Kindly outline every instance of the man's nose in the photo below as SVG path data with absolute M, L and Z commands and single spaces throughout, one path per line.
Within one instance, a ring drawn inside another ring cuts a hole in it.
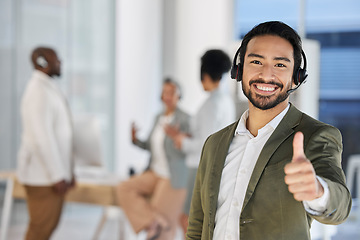
M 275 79 L 275 75 L 273 67 L 270 65 L 264 65 L 259 74 L 259 78 L 266 80 L 273 80 Z

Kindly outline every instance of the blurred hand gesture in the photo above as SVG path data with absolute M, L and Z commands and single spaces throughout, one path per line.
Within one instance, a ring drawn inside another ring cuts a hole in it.
M 285 166 L 284 170 L 286 175 L 285 178 L 285 182 L 288 186 L 289 191 L 293 194 L 295 199 L 298 201 L 310 201 L 323 196 L 324 190 L 322 186 L 316 177 L 316 174 L 312 164 L 305 155 L 303 145 L 304 136 L 301 132 L 297 132 L 294 137 L 293 142 L 293 156 L 292 161 Z
M 136 123 L 132 122 L 131 127 L 131 133 L 132 141 L 133 143 L 137 141 L 137 137 L 136 136 L 138 129 L 135 124 Z
M 172 125 L 166 124 L 164 128 L 164 130 L 166 134 L 167 135 L 171 138 L 174 139 L 179 133 L 180 135 L 179 125 Z
M 187 137 L 187 135 L 183 133 L 179 130 L 179 125 L 166 125 L 164 128 L 166 134 L 173 140 L 175 148 L 180 149 L 182 148 L 182 142 L 185 137 Z

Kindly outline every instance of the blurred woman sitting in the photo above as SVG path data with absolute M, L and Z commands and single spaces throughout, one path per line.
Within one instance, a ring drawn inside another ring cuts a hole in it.
M 186 184 L 188 171 L 185 162 L 185 157 L 184 153 L 174 147 L 173 140 L 166 136 L 164 128 L 170 125 L 174 126 L 183 132 L 188 132 L 189 128 L 189 116 L 176 106 L 181 96 L 179 85 L 170 79 L 166 79 L 163 84 L 161 99 L 164 104 L 164 110 L 156 116 L 154 125 L 149 137 L 146 141 L 141 141 L 136 137 L 137 129 L 133 123 L 132 128 L 132 143 L 139 147 L 151 151 L 149 165 L 145 172 L 121 183 L 118 187 L 118 201 L 127 216 L 134 231 L 137 233 L 143 230 L 147 230 L 147 239 L 159 239 L 169 240 L 174 239 L 176 228 L 186 197 Z

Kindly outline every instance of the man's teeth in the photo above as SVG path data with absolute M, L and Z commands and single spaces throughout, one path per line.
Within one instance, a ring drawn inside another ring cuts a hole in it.
M 269 87 L 261 86 L 257 86 L 258 89 L 264 91 L 274 91 L 275 89 L 275 87 Z

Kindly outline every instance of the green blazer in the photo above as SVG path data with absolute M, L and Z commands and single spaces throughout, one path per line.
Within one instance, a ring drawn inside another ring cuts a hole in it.
M 345 177 L 341 167 L 342 140 L 341 133 L 336 128 L 318 121 L 301 112 L 292 105 L 264 146 L 257 161 L 247 189 L 240 218 L 240 240 L 265 240 L 289 240 L 303 240 L 310 239 L 310 228 L 313 218 L 324 224 L 339 224 L 347 218 L 351 208 L 351 196 L 345 184 Z M 189 218 L 189 224 L 186 239 L 198 239 L 209 240 L 213 239 L 213 235 L 220 181 L 225 160 L 238 123 L 237 122 L 208 137 L 203 147 L 200 164 L 198 170 L 194 188 Z M 304 150 L 307 157 L 312 163 L 318 176 L 322 177 L 329 185 L 330 199 L 325 212 L 318 216 L 311 215 L 303 208 L 303 203 L 295 200 L 284 181 L 285 174 L 284 169 L 285 165 L 291 161 L 293 152 L 292 144 L 294 135 L 298 130 L 304 133 Z

